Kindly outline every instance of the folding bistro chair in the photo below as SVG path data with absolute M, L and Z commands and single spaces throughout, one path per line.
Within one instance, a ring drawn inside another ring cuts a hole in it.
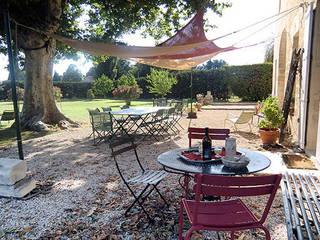
M 209 137 L 213 140 L 224 140 L 229 137 L 230 131 L 230 129 L 215 129 L 209 128 Z M 192 145 L 191 141 L 193 140 L 191 139 L 202 139 L 205 135 L 205 128 L 197 128 L 189 127 L 188 129 L 189 147 L 193 146 Z
M 209 137 L 213 140 L 224 140 L 229 137 L 230 131 L 229 129 L 215 129 L 209 128 Z M 205 135 L 205 128 L 196 128 L 190 127 L 188 128 L 189 148 L 192 146 L 192 139 L 202 139 Z M 185 192 L 186 190 L 185 195 L 187 199 L 189 195 L 189 175 L 187 174 L 185 174 L 184 180 Z
M 164 178 L 168 176 L 167 172 L 163 170 L 145 170 L 142 164 L 139 159 L 136 148 L 132 138 L 127 137 L 127 138 L 116 139 L 111 141 L 109 145 L 112 152 L 111 156 L 113 157 L 116 167 L 121 178 L 128 189 L 135 199 L 131 205 L 126 209 L 125 215 L 129 214 L 128 213 L 136 203 L 139 205 L 148 218 L 150 222 L 152 221 L 151 217 L 143 206 L 144 202 L 153 191 L 154 189 L 158 193 L 161 199 L 169 206 L 167 202 L 161 194 L 157 187 Z M 134 160 L 130 162 L 130 168 L 126 170 L 121 164 L 121 154 L 128 153 Z M 136 193 L 134 190 L 133 185 L 137 185 L 139 184 L 146 185 L 140 193 Z M 133 176 L 129 176 L 130 171 L 133 167 L 134 164 L 141 170 Z
M 182 117 L 183 111 L 183 104 L 181 103 L 177 103 L 175 107 L 175 124 L 176 124 L 182 129 L 184 129 L 179 122 L 179 121 Z
M 96 145 L 102 141 L 107 141 L 112 137 L 114 132 L 113 130 L 113 126 L 112 117 L 110 113 L 111 112 L 103 112 L 93 111 L 87 110 L 89 111 L 91 126 L 92 124 L 92 133 L 94 140 L 94 145 Z
M 91 126 L 94 126 L 93 125 L 91 115 L 91 113 L 99 112 L 101 111 L 97 108 L 87 108 L 89 114 L 89 118 Z M 94 131 L 93 129 L 95 128 L 92 127 L 92 131 L 89 137 L 89 138 L 93 135 Z
M 189 222 L 191 223 L 191 227 L 186 234 L 185 239 L 190 239 L 193 231 L 203 230 L 220 231 L 231 231 L 231 239 L 234 239 L 234 232 L 247 229 L 260 228 L 265 232 L 267 240 L 270 240 L 270 234 L 267 228 L 263 226 L 278 188 L 282 175 L 276 175 L 254 176 L 246 177 L 224 176 L 207 175 L 197 174 L 195 178 L 195 184 L 194 188 L 196 196 L 194 200 L 182 199 L 180 203 L 179 234 L 179 240 L 182 240 L 183 211 L 185 208 Z M 270 195 L 260 218 L 257 218 L 239 197 L 261 196 L 264 195 Z M 214 195 L 218 195 L 228 197 L 237 197 L 231 200 L 212 202 L 206 202 L 200 201 L 201 196 Z
M 167 132 L 171 129 L 174 134 L 177 134 L 177 132 L 175 132 L 180 130 L 175 126 L 176 123 L 175 108 L 173 107 L 168 110 L 164 119 L 164 128 L 165 128 Z
M 224 127 L 227 121 L 233 123 L 235 130 L 238 131 L 237 125 L 242 124 L 248 124 L 250 129 L 250 132 L 252 132 L 252 128 L 251 123 L 253 117 L 255 113 L 254 111 L 245 111 L 241 112 L 240 116 L 235 116 L 234 114 L 230 113 L 224 121 Z

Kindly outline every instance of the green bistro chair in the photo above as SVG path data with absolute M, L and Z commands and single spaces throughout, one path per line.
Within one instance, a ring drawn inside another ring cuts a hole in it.
M 112 137 L 114 132 L 113 127 L 112 117 L 110 113 L 110 112 L 89 111 L 88 109 L 90 117 L 90 122 L 92 126 L 92 133 L 94 140 L 94 145 L 96 145 L 103 141 L 107 141 Z
M 103 111 L 103 112 L 107 112 L 112 111 L 112 108 L 108 106 L 103 106 L 101 107 Z

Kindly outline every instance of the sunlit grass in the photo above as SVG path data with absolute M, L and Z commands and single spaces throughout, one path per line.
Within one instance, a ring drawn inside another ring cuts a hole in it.
M 120 107 L 126 103 L 122 100 L 114 99 L 95 99 L 91 100 L 81 99 L 74 99 L 72 100 L 64 100 L 57 102 L 57 105 L 64 114 L 72 120 L 81 122 L 85 121 L 89 122 L 89 118 L 87 108 L 100 108 L 100 111 L 102 106 L 110 106 L 114 110 L 120 109 Z M 11 121 L 1 121 L 0 130 L 0 145 L 10 143 L 16 141 L 16 128 L 10 128 L 14 122 L 13 120 Z M 57 128 L 48 132 L 42 132 L 40 133 L 28 131 L 22 131 L 22 139 L 24 140 L 43 136 L 51 133 L 57 131 Z M 152 106 L 152 100 L 138 100 L 131 102 L 131 107 L 144 106 Z M 0 102 L 0 115 L 5 110 L 13 110 L 13 106 L 12 102 Z M 19 106 L 20 112 L 22 107 L 22 103 L 20 103 Z

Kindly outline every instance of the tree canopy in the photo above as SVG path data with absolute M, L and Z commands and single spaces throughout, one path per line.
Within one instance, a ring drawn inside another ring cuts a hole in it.
M 72 64 L 70 64 L 66 71 L 63 73 L 63 77 L 62 78 L 64 82 L 79 82 L 83 80 L 83 76 L 81 72 L 77 67 L 76 65 Z
M 46 124 L 61 124 L 64 128 L 67 123 L 75 123 L 62 114 L 56 105 L 52 89 L 53 64 L 55 59 L 64 58 L 77 58 L 76 50 L 53 39 L 50 34 L 54 33 L 75 39 L 85 39 L 91 41 L 102 41 L 110 43 L 117 42 L 124 33 L 133 33 L 139 29 L 145 34 L 153 37 L 157 40 L 166 35 L 170 36 L 178 30 L 185 21 L 201 8 L 210 9 L 221 16 L 222 10 L 231 5 L 226 1 L 221 2 L 202 0 L 179 0 L 175 1 L 167 0 L 154 1 L 146 0 L 131 1 L 127 0 L 41 0 L 1 0 L 0 5 L 0 10 L 8 10 L 11 20 L 12 30 L 15 29 L 14 21 L 20 24 L 17 28 L 17 43 L 18 51 L 23 53 L 23 65 L 26 73 L 25 84 L 25 96 L 21 119 L 22 126 L 39 131 L 43 129 L 47 129 Z M 4 33 L 4 22 L 0 20 L 0 51 L 4 52 L 6 47 Z M 93 58 L 95 64 L 106 61 L 107 56 Z

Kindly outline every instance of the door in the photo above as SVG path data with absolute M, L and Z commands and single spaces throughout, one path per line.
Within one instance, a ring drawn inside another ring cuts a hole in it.
M 305 149 L 306 125 L 307 115 L 308 95 L 308 91 L 310 71 L 311 46 L 312 37 L 313 9 L 313 5 L 311 2 L 307 10 L 305 22 L 304 33 L 304 50 L 302 62 L 302 75 L 300 91 L 300 114 L 299 137 L 299 144 L 300 148 Z

